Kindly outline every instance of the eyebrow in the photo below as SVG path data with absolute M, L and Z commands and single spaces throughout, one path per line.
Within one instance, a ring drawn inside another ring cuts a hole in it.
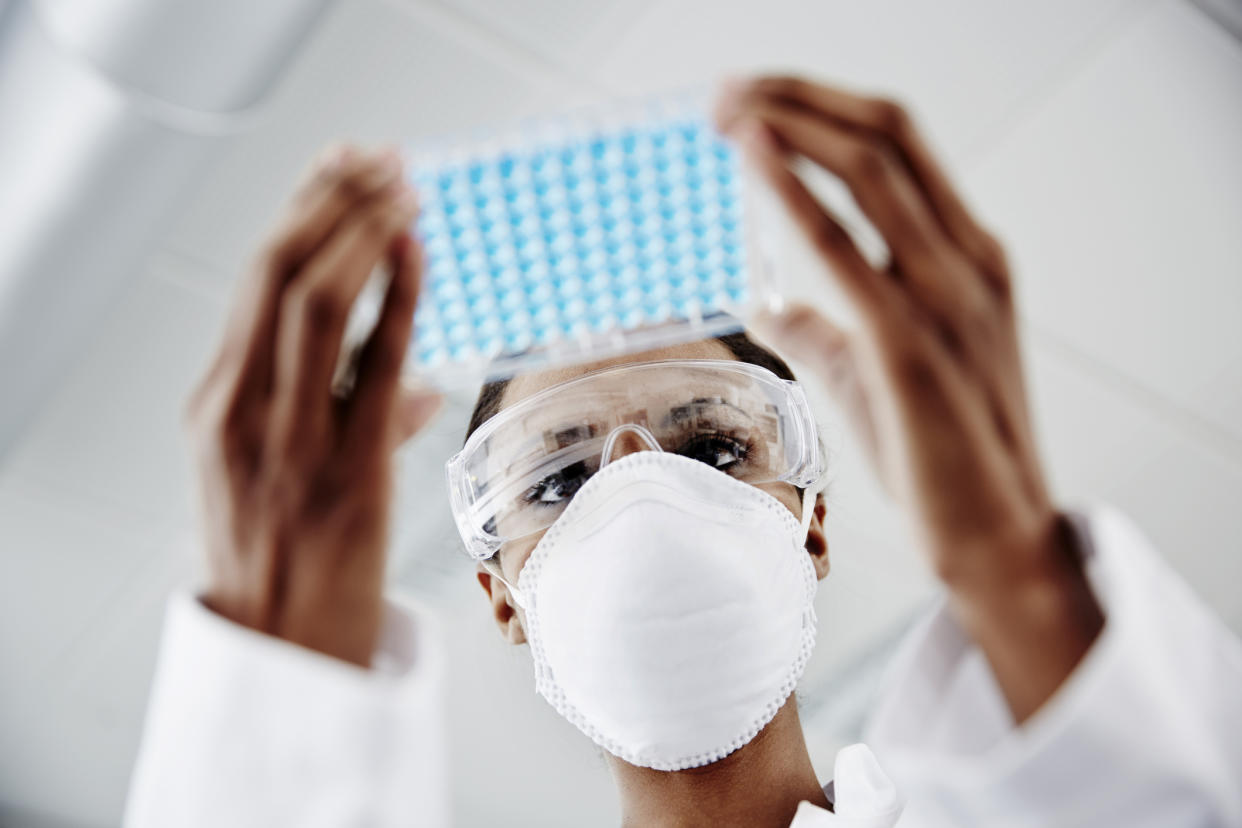
M 744 415 L 746 413 L 742 409 L 720 397 L 699 397 L 670 407 L 669 411 L 659 424 L 663 426 L 674 424 L 685 418 L 685 412 L 693 406 L 707 404 L 726 407 Z

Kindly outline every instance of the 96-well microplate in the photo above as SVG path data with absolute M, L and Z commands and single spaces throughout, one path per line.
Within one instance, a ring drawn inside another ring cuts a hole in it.
M 411 348 L 415 370 L 434 374 L 549 350 L 589 357 L 602 343 L 623 344 L 633 351 L 658 344 L 642 332 L 656 326 L 690 340 L 709 321 L 737 312 L 753 297 L 748 275 L 742 180 L 737 152 L 718 135 L 703 115 L 686 115 L 609 129 L 579 130 L 554 140 L 499 145 L 412 164 L 411 174 L 422 204 L 417 229 L 428 259 Z

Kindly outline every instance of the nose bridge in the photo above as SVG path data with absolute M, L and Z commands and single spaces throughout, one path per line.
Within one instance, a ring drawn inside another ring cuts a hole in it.
M 628 423 L 616 427 L 608 436 L 601 454 L 600 465 L 603 467 L 614 460 L 639 451 L 663 451 L 658 442 L 648 429 L 640 425 Z

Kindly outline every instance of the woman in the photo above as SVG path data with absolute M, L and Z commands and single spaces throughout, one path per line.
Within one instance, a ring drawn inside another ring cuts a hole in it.
M 541 693 L 608 753 L 627 825 L 1242 825 L 1242 649 L 1122 519 L 1108 512 L 1075 515 L 1058 510 L 1040 469 L 1020 367 L 1011 281 L 1000 245 L 973 220 L 901 108 L 795 79 L 766 78 L 730 87 L 720 101 L 719 123 L 771 185 L 863 321 L 850 336 L 805 306 L 766 321 L 767 339 L 808 365 L 850 412 L 884 482 L 908 515 L 946 597 L 899 652 L 867 742 L 841 752 L 832 784 L 815 779 L 790 694 L 815 630 L 808 596 L 828 570 L 814 433 L 763 423 L 762 412 L 801 423 L 796 390 L 782 361 L 743 335 L 522 376 L 481 394 L 467 445 L 451 469 L 455 515 L 503 636 L 532 645 Z M 174 597 L 128 817 L 130 824 L 441 824 L 446 820 L 435 695 L 437 660 L 427 617 L 382 600 L 392 449 L 424 425 L 438 405 L 433 395 L 403 395 L 397 382 L 417 295 L 418 253 L 406 230 L 417 211 L 394 156 L 343 149 L 322 162 L 267 245 L 233 315 L 219 356 L 188 406 L 206 505 L 210 582 L 201 599 Z M 888 245 L 891 264 L 874 268 L 788 167 L 801 156 L 842 179 Z M 375 264 L 387 257 L 394 275 L 348 400 L 332 396 L 332 379 L 348 309 Z M 584 433 L 565 429 L 556 406 L 590 414 Z

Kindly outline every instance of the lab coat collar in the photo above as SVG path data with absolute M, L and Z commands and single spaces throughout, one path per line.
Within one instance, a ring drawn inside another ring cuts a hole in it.
M 834 766 L 834 779 L 824 789 L 835 811 L 829 811 L 804 800 L 800 805 L 789 828 L 893 828 L 901 814 L 903 803 L 893 782 L 880 766 L 874 755 L 866 745 L 860 743 L 843 748 L 837 755 Z

